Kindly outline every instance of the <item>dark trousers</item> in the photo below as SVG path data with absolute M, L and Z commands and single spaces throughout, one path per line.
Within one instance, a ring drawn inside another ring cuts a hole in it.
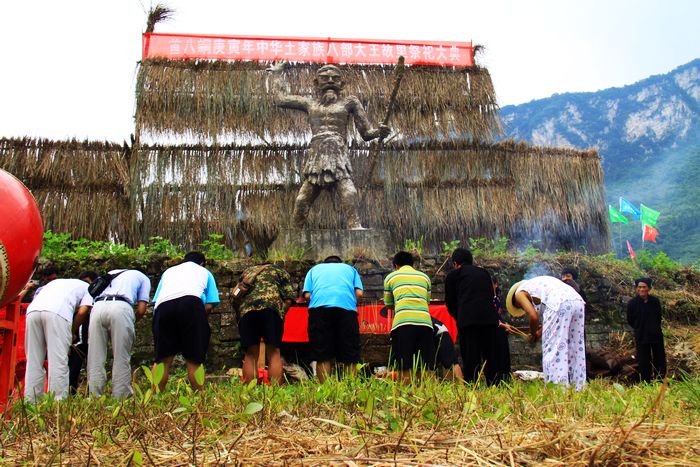
M 76 345 L 76 348 L 71 347 L 68 360 L 70 393 L 72 394 L 76 394 L 80 380 L 80 373 L 87 356 L 88 347 L 88 343 L 83 343 Z
M 496 325 L 488 326 L 469 326 L 460 328 L 458 333 L 464 378 L 466 382 L 476 382 L 483 370 L 483 376 L 488 384 L 495 384 L 497 380 L 497 333 L 498 329 Z
M 639 367 L 639 371 L 642 381 L 650 382 L 654 379 L 660 379 L 665 377 L 667 368 L 665 351 L 663 341 L 659 343 L 644 344 L 636 343 L 636 354 Z
M 80 372 L 87 358 L 88 346 L 88 339 L 89 317 L 81 326 L 80 330 L 81 336 L 81 343 L 70 349 L 68 361 L 70 394 L 76 394 L 80 380 Z
M 496 357 L 497 364 L 496 373 L 497 381 L 506 381 L 510 379 L 511 375 L 511 358 L 509 344 L 509 335 L 504 329 L 499 327 L 496 333 L 497 342 Z
M 281 354 L 287 364 L 291 363 L 299 365 L 305 370 L 308 375 L 312 374 L 311 365 L 310 367 L 311 360 L 310 356 L 311 352 L 309 342 L 286 342 L 282 341 L 280 348 Z

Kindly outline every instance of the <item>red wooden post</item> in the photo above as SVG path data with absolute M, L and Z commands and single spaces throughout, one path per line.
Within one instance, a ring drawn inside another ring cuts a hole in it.
M 15 374 L 17 350 L 17 345 L 20 315 L 20 301 L 17 300 L 6 305 L 4 318 L 0 314 L 0 335 L 2 335 L 2 343 L 0 349 L 0 408 L 3 408 L 11 393 L 14 388 L 15 382 Z

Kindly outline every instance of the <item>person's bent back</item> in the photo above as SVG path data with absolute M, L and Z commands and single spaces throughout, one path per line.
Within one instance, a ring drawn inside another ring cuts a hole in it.
M 304 298 L 310 301 L 309 310 L 308 332 L 312 358 L 317 361 L 317 374 L 322 383 L 331 371 L 331 363 L 333 359 L 342 364 L 352 364 L 360 362 L 359 322 L 357 312 L 357 300 L 362 297 L 363 289 L 359 274 L 352 266 L 342 263 L 338 256 L 329 256 L 324 262 L 313 267 L 306 275 L 303 291 Z
M 182 263 L 169 269 L 164 272 L 154 296 L 155 305 L 153 327 L 156 355 L 155 361 L 164 363 L 165 368 L 164 375 L 160 385 L 162 391 L 168 381 L 169 369 L 175 355 L 180 352 L 185 359 L 190 383 L 197 389 L 201 389 L 194 376 L 195 372 L 205 360 L 211 333 L 207 317 L 212 308 L 219 303 L 219 295 L 213 275 L 205 267 L 205 256 L 199 252 L 189 252 Z

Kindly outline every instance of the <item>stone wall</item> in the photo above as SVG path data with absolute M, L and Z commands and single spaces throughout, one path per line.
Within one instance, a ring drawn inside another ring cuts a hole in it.
M 228 291 L 240 275 L 241 271 L 254 262 L 237 260 L 233 261 L 209 262 L 208 267 L 216 278 L 221 296 L 221 305 L 212 312 L 209 319 L 212 330 L 212 337 L 207 359 L 208 372 L 219 373 L 228 368 L 240 365 L 239 335 L 233 311 L 228 302 Z M 588 349 L 595 349 L 606 343 L 610 332 L 624 329 L 621 311 L 628 297 L 620 295 L 615 287 L 606 278 L 589 275 L 586 281 L 581 281 L 589 300 L 586 322 L 586 336 Z M 383 278 L 391 271 L 390 260 L 368 260 L 361 259 L 352 261 L 362 278 L 365 289 L 365 301 L 376 302 L 383 297 Z M 510 258 L 495 259 L 480 264 L 497 276 L 503 285 L 504 294 L 510 284 L 521 279 L 532 264 Z M 138 365 L 150 362 L 154 355 L 151 325 L 152 316 L 150 310 L 145 319 L 138 323 L 132 363 Z M 541 346 L 530 347 L 520 336 L 510 336 L 513 368 L 541 368 Z M 417 266 L 431 277 L 433 282 L 433 299 L 444 300 L 444 278 L 450 266 L 441 267 L 445 258 L 431 257 L 422 259 Z M 379 364 L 385 362 L 388 355 L 388 336 L 363 336 L 363 357 L 371 363 Z M 277 263 L 290 273 L 294 289 L 301 291 L 305 274 L 314 264 L 308 261 L 287 261 Z M 147 272 L 151 278 L 154 291 L 162 271 L 172 264 L 164 257 L 161 262 L 154 262 Z M 515 323 L 520 326 L 526 326 L 525 320 L 521 319 Z

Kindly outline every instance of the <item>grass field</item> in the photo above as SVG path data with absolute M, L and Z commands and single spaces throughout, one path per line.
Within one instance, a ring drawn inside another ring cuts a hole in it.
M 580 393 L 537 382 L 514 382 L 494 387 L 463 385 L 429 378 L 413 385 L 400 385 L 388 379 L 353 377 L 338 381 L 332 379 L 321 385 L 313 381 L 276 387 L 243 385 L 237 380 L 209 384 L 203 393 L 193 393 L 183 377 L 172 378 L 165 393 L 153 394 L 148 381 L 140 371 L 135 397 L 121 401 L 105 397 L 94 399 L 78 396 L 59 402 L 48 400 L 34 406 L 16 402 L 2 420 L 0 463 L 58 464 L 157 465 L 207 464 L 310 465 L 521 465 L 526 464 L 591 465 L 596 464 L 697 465 L 700 461 L 700 379 L 675 379 L 666 384 L 624 386 L 607 381 L 593 381 Z

